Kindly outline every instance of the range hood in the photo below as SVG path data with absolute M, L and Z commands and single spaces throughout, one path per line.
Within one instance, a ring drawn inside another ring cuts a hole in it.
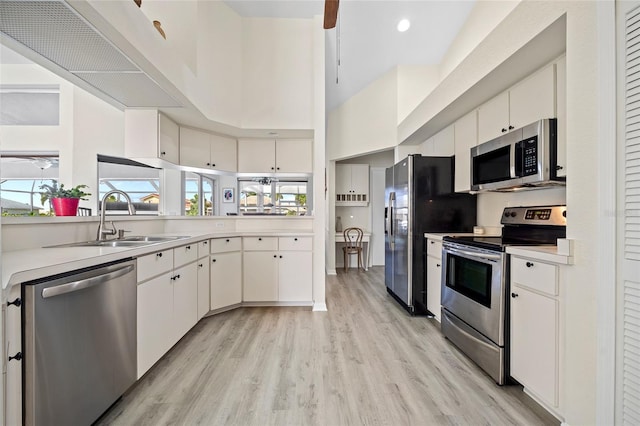
M 104 99 L 104 94 L 119 108 L 129 107 L 182 107 L 180 103 L 170 95 L 63 0 L 28 1 L 14 0 L 1 0 L 0 5 L 0 34 L 3 43 L 53 71 L 72 82 Z

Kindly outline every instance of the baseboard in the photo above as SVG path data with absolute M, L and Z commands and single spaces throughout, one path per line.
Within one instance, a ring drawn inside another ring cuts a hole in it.
M 323 303 L 317 302 L 313 304 L 313 307 L 312 311 L 316 312 L 326 312 L 327 310 L 327 308 L 326 303 Z
M 337 275 L 336 269 L 327 269 L 326 272 L 327 275 Z

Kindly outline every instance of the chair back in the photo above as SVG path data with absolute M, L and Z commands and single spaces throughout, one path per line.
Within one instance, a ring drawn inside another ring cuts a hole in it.
M 344 229 L 343 234 L 345 243 L 347 248 L 362 248 L 363 230 L 357 227 L 351 227 Z

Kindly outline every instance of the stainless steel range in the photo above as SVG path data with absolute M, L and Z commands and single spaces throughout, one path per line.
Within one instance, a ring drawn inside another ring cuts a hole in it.
M 504 249 L 510 245 L 555 245 L 558 238 L 566 238 L 566 206 L 543 206 L 539 207 L 506 207 L 500 220 L 504 227 L 502 237 L 443 237 L 442 299 L 441 325 L 444 335 L 480 366 L 500 385 L 504 384 L 509 373 L 508 347 L 508 316 L 509 258 Z

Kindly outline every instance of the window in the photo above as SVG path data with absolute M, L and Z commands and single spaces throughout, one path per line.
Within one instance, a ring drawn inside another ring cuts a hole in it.
M 99 197 L 100 201 L 110 191 L 117 189 L 124 192 L 130 197 L 138 215 L 157 215 L 160 201 L 160 170 L 134 161 L 120 158 L 98 155 Z M 106 208 L 110 214 L 128 214 L 126 199 L 121 194 L 115 193 L 108 198 Z
M 58 180 L 58 153 L 13 153 L 5 152 L 0 155 L 0 209 L 3 216 L 21 216 L 50 215 L 51 208 L 49 202 L 41 203 L 40 185 L 51 185 Z
M 306 215 L 309 207 L 307 197 L 307 192 L 308 182 L 301 180 L 281 180 L 269 178 L 255 178 L 251 180 L 239 180 L 240 191 L 239 204 L 239 211 L 244 214 L 268 214 L 296 216 Z
M 60 107 L 60 93 L 59 85 L 6 85 L 0 85 L 0 125 L 42 126 L 55 126 L 59 125 Z
M 185 205 L 185 215 L 194 216 L 211 216 L 215 215 L 216 211 L 214 203 L 215 197 L 215 180 L 211 177 L 189 172 L 184 172 L 184 179 Z

